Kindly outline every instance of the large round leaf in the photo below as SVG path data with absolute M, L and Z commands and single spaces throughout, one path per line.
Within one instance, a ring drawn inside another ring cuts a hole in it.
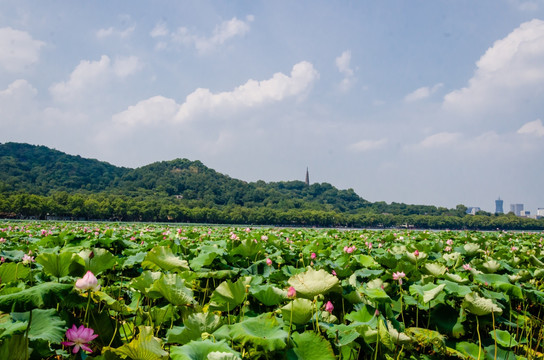
M 215 310 L 226 311 L 231 311 L 234 309 L 244 301 L 246 293 L 246 286 L 250 284 L 251 280 L 251 277 L 243 277 L 234 283 L 229 280 L 223 282 L 213 291 L 210 301 L 210 308 Z
M 250 345 L 258 349 L 261 349 L 267 351 L 272 351 L 284 349 L 286 346 L 287 332 L 283 330 L 283 325 L 272 313 L 266 313 L 254 318 L 247 318 L 243 321 L 230 326 L 229 329 L 229 337 L 235 342 L 239 343 L 243 346 Z
M 477 293 L 472 293 L 466 295 L 462 304 L 462 307 L 466 308 L 470 312 L 476 315 L 480 316 L 489 314 L 493 312 L 494 313 L 501 314 L 503 310 L 490 299 L 480 297 Z
M 43 283 L 21 291 L 11 294 L 0 296 L 0 310 L 7 312 L 14 310 L 19 311 L 28 311 L 32 309 L 56 306 L 61 300 L 65 296 L 73 289 L 73 285 L 47 282 L 49 283 Z
M 172 360 L 200 360 L 217 359 L 217 352 L 232 354 L 236 356 L 235 359 L 240 359 L 240 354 L 229 347 L 225 341 L 212 342 L 211 340 L 207 339 L 203 341 L 194 341 L 182 346 L 174 346 L 170 348 L 170 356 Z
M 291 322 L 298 325 L 302 325 L 307 323 L 312 317 L 312 310 L 313 304 L 311 300 L 301 298 L 297 298 L 285 306 L 281 308 L 282 315 L 285 323 Z
M 334 352 L 329 341 L 312 331 L 307 331 L 301 334 L 294 332 L 292 336 L 295 346 L 289 351 L 290 353 L 289 359 L 306 360 L 332 360 L 336 359 Z
M 322 269 L 317 271 L 310 267 L 306 272 L 294 275 L 288 281 L 289 284 L 295 288 L 297 295 L 306 298 L 313 300 L 315 296 L 322 294 L 323 295 L 331 291 L 341 291 L 339 284 L 339 279 Z

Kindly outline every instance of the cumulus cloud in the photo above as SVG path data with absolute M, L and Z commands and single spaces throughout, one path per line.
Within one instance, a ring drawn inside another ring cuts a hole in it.
M 270 103 L 301 95 L 308 91 L 313 83 L 320 76 L 311 63 L 304 61 L 293 66 L 290 76 L 280 73 L 276 73 L 269 79 L 260 81 L 250 80 L 229 92 L 212 93 L 209 89 L 201 88 L 197 89 L 187 96 L 184 103 L 177 105 L 174 100 L 158 96 L 142 101 L 113 117 L 114 121 L 132 125 L 166 122 L 183 122 L 197 117 L 201 115 L 233 113 L 244 109 L 256 107 Z
M 13 82 L 4 90 L 0 91 L 0 100 L 10 102 L 16 99 L 25 99 L 33 97 L 37 94 L 37 90 L 29 83 L 23 79 L 18 79 Z
M 419 147 L 426 148 L 433 148 L 445 146 L 448 146 L 455 143 L 459 139 L 461 135 L 460 133 L 441 132 L 429 136 L 419 143 Z
M 79 93 L 92 87 L 103 83 L 107 81 L 112 77 L 122 78 L 134 73 L 141 68 L 141 64 L 138 58 L 133 56 L 117 58 L 112 62 L 110 58 L 106 55 L 102 55 L 99 61 L 82 60 L 75 68 L 67 81 L 54 84 L 49 88 L 51 94 L 57 101 L 69 101 L 78 96 Z
M 340 73 L 344 75 L 344 78 L 339 85 L 340 91 L 348 91 L 352 86 L 355 81 L 354 75 L 354 71 L 351 67 L 351 51 L 346 49 L 340 56 L 335 59 L 335 63 L 337 68 Z
M 165 24 L 161 22 L 157 24 L 150 34 L 153 38 L 163 38 L 169 36 L 172 42 L 189 46 L 194 46 L 198 53 L 203 54 L 208 53 L 215 50 L 228 41 L 235 37 L 244 35 L 250 31 L 250 23 L 254 21 L 254 15 L 248 15 L 245 20 L 240 20 L 235 17 L 216 26 L 213 32 L 210 36 L 202 36 L 197 34 L 185 27 L 180 27 L 175 31 L 170 33 Z M 168 46 L 168 41 L 162 40 L 156 45 L 159 50 Z
M 468 112 L 479 112 L 500 109 L 501 105 L 508 106 L 512 109 L 527 100 L 534 100 L 541 96 L 544 88 L 544 35 L 544 21 L 536 19 L 522 24 L 503 39 L 496 41 L 476 63 L 477 69 L 466 87 L 448 93 L 444 98 L 444 108 Z M 508 98 L 508 102 L 503 101 Z
M 410 102 L 414 102 L 428 98 L 444 85 L 440 83 L 438 84 L 437 84 L 432 87 L 422 87 L 417 89 L 411 93 L 405 96 L 404 101 L 410 103 Z
M 376 140 L 362 140 L 353 144 L 349 145 L 349 149 L 355 152 L 365 152 L 367 151 L 379 149 L 384 147 L 387 143 L 387 139 L 383 138 L 382 139 Z
M 542 119 L 537 119 L 537 120 L 524 124 L 521 128 L 517 130 L 518 135 L 519 134 L 536 136 L 537 137 L 543 137 L 544 135 L 544 126 L 541 120 Z
M 4 28 L 0 28 L 0 50 L 0 67 L 11 72 L 18 72 L 23 70 L 28 66 L 38 62 L 40 49 L 46 44 L 41 41 L 33 39 L 31 35 L 23 31 L 13 29 L 9 26 Z

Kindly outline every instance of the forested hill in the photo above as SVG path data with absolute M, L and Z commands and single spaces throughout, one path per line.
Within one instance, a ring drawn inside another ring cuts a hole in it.
M 186 159 L 158 162 L 135 169 L 118 167 L 101 161 L 71 155 L 43 146 L 15 143 L 0 144 L 0 193 L 6 194 L 23 193 L 50 196 L 59 192 L 90 194 L 103 193 L 143 198 L 175 198 L 180 202 L 195 206 L 213 207 L 227 205 L 236 205 L 246 207 L 266 207 L 280 209 L 290 209 L 297 208 L 344 212 L 366 207 L 371 204 L 359 196 L 351 189 L 339 190 L 327 183 L 306 185 L 301 181 L 292 181 L 268 183 L 261 181 L 249 183 L 221 174 L 207 167 L 199 161 L 191 161 Z

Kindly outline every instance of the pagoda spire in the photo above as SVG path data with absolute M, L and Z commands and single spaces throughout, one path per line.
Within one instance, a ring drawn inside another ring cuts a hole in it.
M 307 166 L 305 181 L 305 183 L 308 187 L 310 183 L 309 182 L 309 171 Z

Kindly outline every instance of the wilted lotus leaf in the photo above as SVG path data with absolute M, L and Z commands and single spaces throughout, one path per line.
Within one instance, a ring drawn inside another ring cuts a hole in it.
M 480 297 L 477 293 L 472 293 L 466 295 L 464 300 L 461 306 L 466 309 L 470 312 L 478 316 L 486 315 L 493 312 L 498 314 L 502 314 L 502 309 L 497 305 L 490 299 Z
M 301 298 L 297 298 L 285 306 L 281 308 L 282 315 L 285 323 L 290 322 L 298 325 L 302 325 L 307 323 L 311 319 L 312 315 L 312 301 L 305 299 Z
M 315 296 L 321 294 L 323 295 L 331 291 L 335 291 L 340 292 L 339 279 L 322 269 L 317 271 L 310 267 L 306 272 L 292 276 L 288 281 L 289 285 L 294 287 L 298 296 L 299 296 L 313 300 Z

